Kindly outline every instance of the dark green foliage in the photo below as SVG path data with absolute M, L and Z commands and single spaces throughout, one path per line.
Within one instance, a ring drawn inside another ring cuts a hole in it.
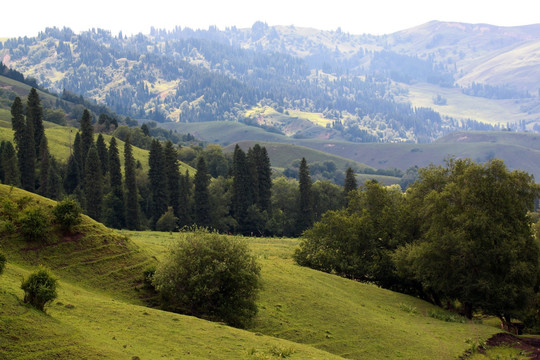
M 210 225 L 210 213 L 209 192 L 208 188 L 210 180 L 207 172 L 206 163 L 203 157 L 199 157 L 197 164 L 196 172 L 194 179 L 194 219 L 197 226 L 206 227 Z
M 48 173 L 47 177 L 46 190 L 45 196 L 51 199 L 57 200 L 61 197 L 62 193 L 62 180 L 59 172 L 57 160 L 52 156 L 50 159 L 50 164 L 48 168 Z
M 86 213 L 95 220 L 100 221 L 102 212 L 103 192 L 103 185 L 102 170 L 95 144 L 89 149 L 84 169 L 85 169 L 84 193 L 86 201 Z
M 85 165 L 85 160 L 90 149 L 90 148 L 94 143 L 94 131 L 93 126 L 91 120 L 91 115 L 88 109 L 84 109 L 83 114 L 80 121 L 80 127 L 81 137 L 80 141 L 81 151 L 81 157 L 83 161 L 83 169 Z
M 314 216 L 313 211 L 313 205 L 312 184 L 308 166 L 305 158 L 302 158 L 299 169 L 299 193 L 297 226 L 296 233 L 298 234 L 310 227 L 313 223 Z
M 75 190 L 79 185 L 81 181 L 80 178 L 80 172 L 79 174 L 80 167 L 74 155 L 70 155 L 67 166 L 67 171 L 64 179 L 63 184 L 64 189 L 67 194 L 74 194 Z
M 27 101 L 27 121 L 32 122 L 33 126 L 33 135 L 35 148 L 35 152 L 38 156 L 38 159 L 41 160 L 40 155 L 40 147 L 45 134 L 43 123 L 43 110 L 39 96 L 36 89 L 32 88 L 28 96 Z
M 21 187 L 26 190 L 31 191 L 35 191 L 35 163 L 36 153 L 34 139 L 33 123 L 27 119 L 25 120 L 22 102 L 19 97 L 16 97 L 11 107 L 12 123 L 12 127 L 14 131 L 14 139 L 17 147 L 18 165 L 21 178 Z
M 7 260 L 5 255 L 4 254 L 0 252 L 0 275 L 2 274 L 5 268 Z
M 74 226 L 78 225 L 82 220 L 81 213 L 82 215 L 82 210 L 78 202 L 72 197 L 67 197 L 56 204 L 52 211 L 54 218 L 54 220 L 64 231 L 71 232 Z
M 33 273 L 26 279 L 22 282 L 21 288 L 25 293 L 24 302 L 28 303 L 37 309 L 43 311 L 46 304 L 53 301 L 57 296 L 57 279 L 45 268 L 41 267 L 38 271 Z
M 108 171 L 108 151 L 102 134 L 100 133 L 97 138 L 96 143 L 96 147 L 100 161 L 102 170 L 102 175 L 105 176 Z
M 47 188 L 49 172 L 50 164 L 50 160 L 51 162 L 46 136 L 41 136 L 41 143 L 39 147 L 39 183 L 38 194 L 45 196 L 48 192 Z
M 192 183 L 190 179 L 188 170 L 186 170 L 185 174 L 180 176 L 179 183 L 179 212 L 178 216 L 179 220 L 179 225 L 180 227 L 194 224 L 193 223 L 191 208 L 192 192 Z
M 344 198 L 345 198 L 343 188 L 327 180 L 317 181 L 312 185 L 312 190 L 314 202 L 313 201 L 314 220 L 319 221 L 324 213 L 331 210 L 338 210 L 343 208 Z
M 270 160 L 267 151 L 265 147 L 260 147 L 258 143 L 254 147 L 254 151 L 256 155 L 257 163 L 258 194 L 258 204 L 261 210 L 265 211 L 270 211 L 271 199 L 271 195 L 272 181 L 271 177 L 272 173 Z
M 140 214 L 139 210 L 137 186 L 135 170 L 135 162 L 129 137 L 125 140 L 124 151 L 125 180 L 126 196 L 126 227 L 131 230 L 138 230 L 140 227 Z
M 231 209 L 234 217 L 238 223 L 238 231 L 242 232 L 246 231 L 246 226 L 245 222 L 247 215 L 247 209 L 253 204 L 254 186 L 254 179 L 247 160 L 245 152 L 237 145 L 236 145 L 233 156 L 233 185 Z
M 350 166 L 346 171 L 344 187 L 344 192 L 346 196 L 350 191 L 355 190 L 358 188 L 354 171 Z
M 122 187 L 122 178 L 120 161 L 118 147 L 117 149 L 116 139 L 113 137 L 110 142 L 108 154 L 109 175 L 111 192 L 104 198 L 104 221 L 107 226 L 119 229 L 125 227 L 125 212 L 124 195 Z
M 14 139 L 16 146 L 17 152 L 24 142 L 26 123 L 25 125 L 24 111 L 22 102 L 20 98 L 16 97 L 13 102 L 11 108 L 12 124 L 12 128 L 14 132 Z
M 400 192 L 393 192 L 375 182 L 367 182 L 361 192 L 354 190 L 349 193 L 350 200 L 347 209 L 330 211 L 323 215 L 322 220 L 314 224 L 313 228 L 306 230 L 299 249 L 295 252 L 294 258 L 299 264 L 357 280 L 373 282 L 387 288 L 399 288 L 400 280 L 395 275 L 395 271 L 391 258 L 392 251 L 405 240 L 401 238 L 400 227 L 400 215 L 404 200 Z
M 32 242 L 39 241 L 46 242 L 50 223 L 50 215 L 42 206 L 32 206 L 24 209 L 21 213 L 18 220 L 20 227 L 20 232 L 24 239 Z
M 78 173 L 81 180 L 82 182 L 83 174 L 83 170 L 85 158 L 82 153 L 82 143 L 80 131 L 75 134 L 75 137 L 73 145 L 73 152 L 72 154 L 75 160 L 78 167 Z
M 20 185 L 20 178 L 19 169 L 17 165 L 17 155 L 15 150 L 11 142 L 6 141 L 2 142 L 3 148 L 2 153 L 0 157 L 0 161 L 2 165 L 2 179 L 1 179 L 4 184 L 18 186 Z
M 153 282 L 160 295 L 163 307 L 169 310 L 201 317 L 216 321 L 223 321 L 232 326 L 241 327 L 247 326 L 258 311 L 255 302 L 260 284 L 260 269 L 255 257 L 250 253 L 247 243 L 243 240 L 199 230 L 194 233 L 183 233 L 179 241 L 172 249 L 167 259 L 158 266 L 153 278 Z
M 177 223 L 178 219 L 174 214 L 172 207 L 169 207 L 167 211 L 160 217 L 156 223 L 156 230 L 159 231 L 166 231 L 171 232 L 177 230 Z
M 463 304 L 463 311 L 469 318 L 475 310 L 499 317 L 509 327 L 511 319 L 522 317 L 523 311 L 535 298 L 539 268 L 538 260 L 539 250 L 532 233 L 531 220 L 527 212 L 533 209 L 535 199 L 538 195 L 538 188 L 532 176 L 520 171 L 509 172 L 501 160 L 492 160 L 484 164 L 477 164 L 467 160 L 449 160 L 444 168 L 433 166 L 420 170 L 420 179 L 410 187 L 407 196 L 410 230 L 414 241 L 399 249 L 395 256 L 397 267 L 401 274 L 420 282 L 425 290 L 434 293 L 441 299 L 456 300 Z
M 155 225 L 157 221 L 167 210 L 167 205 L 168 201 L 167 196 L 167 180 L 165 172 L 165 165 L 163 149 L 159 141 L 154 139 L 152 141 L 149 153 L 149 168 L 148 175 L 150 187 L 150 205 L 148 213 L 151 218 L 152 228 L 155 229 Z
M 179 217 L 180 213 L 180 172 L 179 168 L 178 155 L 171 141 L 167 141 L 164 148 L 164 176 L 167 181 L 167 192 L 168 204 L 173 208 L 174 216 Z

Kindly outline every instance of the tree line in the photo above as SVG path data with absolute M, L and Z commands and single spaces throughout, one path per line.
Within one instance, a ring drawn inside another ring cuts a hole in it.
M 225 155 L 218 145 L 209 145 L 205 148 L 185 147 L 151 137 L 153 126 L 143 125 L 139 130 L 122 132 L 124 144 L 124 168 L 122 172 L 117 139 L 113 135 L 107 145 L 104 135 L 96 132 L 110 117 L 103 115 L 93 125 L 91 112 L 85 108 L 79 121 L 80 129 L 75 134 L 67 163 L 60 162 L 50 153 L 43 123 L 43 111 L 37 91 L 32 88 L 25 106 L 19 96 L 14 99 L 11 110 L 15 146 L 6 140 L 0 144 L 0 181 L 58 200 L 70 195 L 78 201 L 86 214 L 112 228 L 143 229 L 170 231 L 193 225 L 210 228 L 225 233 L 257 235 L 297 236 L 327 211 L 342 208 L 346 202 L 343 188 L 328 181 L 312 181 L 309 168 L 305 159 L 300 162 L 297 176 L 299 180 L 276 176 L 272 169 L 266 148 L 256 144 L 246 152 L 237 145 L 232 156 Z M 133 155 L 132 135 L 149 150 L 147 170 Z M 180 172 L 180 159 L 187 160 L 196 167 L 196 172 Z M 354 179 L 354 172 L 350 168 L 344 178 Z M 162 138 L 160 132 L 153 132 Z

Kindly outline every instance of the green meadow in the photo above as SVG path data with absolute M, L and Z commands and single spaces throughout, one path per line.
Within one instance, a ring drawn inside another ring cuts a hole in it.
M 251 326 L 244 331 L 220 324 L 144 306 L 148 296 L 142 285 L 142 271 L 161 260 L 177 237 L 175 233 L 112 231 L 84 216 L 83 223 L 78 225 L 74 235 L 64 236 L 53 231 L 42 244 L 27 243 L 14 233 L 0 239 L 0 249 L 8 258 L 7 270 L 0 277 L 0 358 L 4 359 L 153 359 L 157 358 L 174 359 L 269 359 L 280 358 L 303 359 L 397 359 L 441 359 L 456 358 L 499 331 L 496 327 L 463 320 L 448 323 L 428 315 L 434 311 L 443 311 L 419 299 L 299 266 L 294 263 L 291 256 L 298 243 L 296 239 L 270 238 L 251 238 L 247 239 L 262 268 L 263 288 L 257 301 L 259 312 Z M 45 315 L 22 304 L 23 293 L 20 289 L 21 279 L 40 264 L 48 266 L 60 280 L 59 296 L 46 310 Z M 0 197 L 14 199 L 30 195 L 31 202 L 47 207 L 54 206 L 53 201 L 0 184 Z

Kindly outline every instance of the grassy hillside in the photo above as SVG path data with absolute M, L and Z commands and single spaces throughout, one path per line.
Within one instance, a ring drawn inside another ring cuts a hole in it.
M 14 234 L 0 239 L 0 250 L 7 254 L 8 262 L 7 270 L 0 278 L 0 358 L 51 359 L 96 358 L 117 359 L 189 358 L 200 359 L 216 358 L 227 359 L 270 359 L 287 357 L 293 359 L 336 359 L 343 358 L 362 359 L 387 358 L 445 359 L 458 357 L 474 344 L 484 340 L 499 330 L 493 327 L 469 322 L 446 322 L 429 317 L 429 311 L 441 311 L 418 299 L 298 266 L 293 263 L 291 255 L 298 240 L 271 238 L 250 238 L 248 242 L 262 265 L 263 289 L 258 300 L 259 313 L 249 331 L 238 330 L 220 324 L 140 306 L 139 294 L 133 290 L 136 275 L 141 273 L 143 264 L 159 261 L 168 250 L 167 245 L 176 239 L 176 234 L 151 232 L 113 232 L 85 217 L 73 238 L 54 239 L 43 246 L 29 245 Z M 39 263 L 49 266 L 60 279 L 59 296 L 44 315 L 21 304 L 20 280 Z M 48 207 L 54 202 L 14 189 L 11 197 L 27 195 L 34 201 Z M 0 186 L 1 195 L 4 199 L 10 190 L 7 186 Z

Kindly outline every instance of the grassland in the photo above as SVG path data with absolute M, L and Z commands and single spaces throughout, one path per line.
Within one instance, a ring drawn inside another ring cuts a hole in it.
M 261 264 L 263 287 L 258 301 L 259 313 L 248 331 L 231 328 L 221 324 L 144 307 L 140 286 L 140 275 L 144 267 L 162 259 L 176 235 L 169 233 L 121 231 L 113 232 L 85 217 L 75 236 L 67 238 L 54 233 L 45 245 L 27 244 L 15 234 L 0 239 L 0 250 L 8 256 L 8 268 L 0 278 L 0 358 L 49 359 L 97 358 L 116 359 L 192 358 L 197 359 L 270 359 L 286 357 L 293 359 L 376 359 L 389 358 L 440 359 L 457 358 L 473 345 L 482 342 L 499 330 L 495 327 L 469 322 L 446 322 L 429 317 L 432 305 L 415 298 L 295 265 L 290 255 L 299 242 L 295 239 L 269 238 L 248 238 L 249 245 Z M 60 278 L 59 298 L 42 314 L 23 305 L 19 281 L 38 264 L 47 265 Z M 0 197 L 21 197 L 27 193 L 0 185 Z M 31 194 L 33 201 L 50 207 L 54 202 Z

